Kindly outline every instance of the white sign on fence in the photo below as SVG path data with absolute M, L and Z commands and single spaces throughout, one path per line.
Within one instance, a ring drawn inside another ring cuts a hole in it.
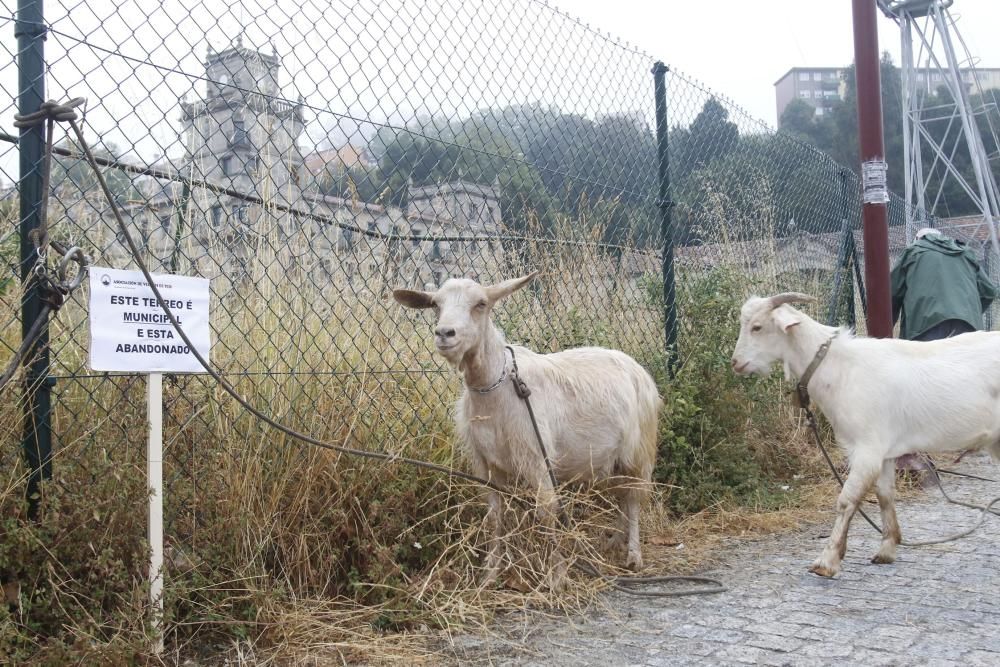
M 97 267 L 91 267 L 89 271 L 90 285 L 90 367 L 96 371 L 110 371 L 196 373 L 205 371 L 168 319 L 141 272 Z M 209 319 L 209 279 L 184 276 L 153 274 L 153 279 L 166 304 L 198 351 L 205 359 L 209 358 L 211 342 Z

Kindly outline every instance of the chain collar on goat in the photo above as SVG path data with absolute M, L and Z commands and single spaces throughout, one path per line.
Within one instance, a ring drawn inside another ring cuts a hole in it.
M 826 341 L 821 345 L 799 380 L 796 387 L 796 391 L 793 395 L 797 407 L 808 410 L 811 400 L 808 390 L 808 384 L 817 369 L 825 358 L 828 351 L 833 341 L 839 334 L 841 330 L 838 330 Z
M 466 385 L 470 391 L 483 395 L 491 393 L 497 389 L 506 381 L 510 374 L 507 362 L 507 355 L 509 351 L 512 357 L 513 354 L 508 345 L 504 350 L 504 363 L 502 371 L 499 378 L 489 386 L 484 388 L 473 387 Z

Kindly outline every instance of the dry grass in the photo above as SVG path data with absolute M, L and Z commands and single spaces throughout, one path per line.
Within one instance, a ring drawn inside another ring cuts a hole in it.
M 212 383 L 190 376 L 165 385 L 168 571 L 168 663 L 191 657 L 213 664 L 224 657 L 236 664 L 433 663 L 443 635 L 488 631 L 496 612 L 528 608 L 547 614 L 575 614 L 595 603 L 605 584 L 577 573 L 558 594 L 546 586 L 552 548 L 612 575 L 621 559 L 605 550 L 602 537 L 615 513 L 600 495 L 568 491 L 563 496 L 574 521 L 568 530 L 547 531 L 511 500 L 517 519 L 509 528 L 507 569 L 500 587 L 478 585 L 485 534 L 478 489 L 392 464 L 359 460 L 305 447 L 258 425 Z M 213 279 L 214 364 L 254 403 L 284 423 L 330 442 L 462 466 L 463 456 L 455 447 L 448 410 L 459 383 L 433 356 L 425 316 L 393 308 L 384 297 L 396 281 L 379 270 L 352 284 L 340 269 L 331 274 L 309 228 L 298 238 L 286 238 L 289 220 L 263 220 L 244 279 Z M 60 380 L 53 431 L 58 435 L 54 484 L 47 485 L 41 524 L 23 521 L 24 466 L 14 463 L 21 423 L 21 399 L 15 387 L 6 389 L 0 419 L 8 461 L 0 482 L 0 507 L 8 518 L 0 545 L 0 572 L 23 581 L 19 614 L 0 617 L 0 658 L 128 663 L 146 647 L 144 479 L 143 392 L 141 378 L 86 377 L 86 301 L 82 294 L 60 312 L 51 337 L 57 372 L 76 379 Z M 797 527 L 830 505 L 830 485 L 814 481 L 815 457 L 780 394 L 769 385 L 729 407 L 726 438 L 704 435 L 688 444 L 699 457 L 714 448 L 805 475 L 785 494 L 775 478 L 757 506 L 730 497 L 687 517 L 675 512 L 675 488 L 661 483 L 643 517 L 647 574 L 683 574 L 709 565 L 722 539 L 764 535 Z M 497 316 L 512 337 L 546 351 L 588 343 L 618 346 L 663 376 L 662 318 L 656 274 L 623 280 L 621 259 L 588 243 L 601 236 L 598 225 L 574 233 L 581 245 L 527 244 L 515 259 L 493 253 L 479 269 L 485 279 L 542 268 L 541 288 L 516 295 Z M 727 375 L 728 338 L 719 338 L 676 381 L 691 386 Z M 682 313 L 700 318 L 697 303 L 721 299 L 715 310 L 731 317 L 735 297 L 690 289 L 681 291 Z M 673 412 L 668 426 L 702 434 L 716 415 Z M 729 331 L 716 320 L 689 319 L 686 341 L 702 338 L 705 327 Z M 128 267 L 119 254 L 94 247 L 99 262 Z M 225 264 L 224 249 L 212 243 L 205 262 Z M 761 419 L 784 426 L 765 438 L 756 422 Z M 727 379 L 727 396 L 740 396 L 745 387 Z M 13 309 L 20 296 L 9 288 L 2 300 Z M 3 331 L 8 343 L 19 336 L 14 322 Z M 381 257 L 380 251 L 357 245 L 352 252 Z M 676 386 L 663 384 L 669 402 L 677 402 Z M 697 276 L 680 275 L 686 286 L 697 284 Z

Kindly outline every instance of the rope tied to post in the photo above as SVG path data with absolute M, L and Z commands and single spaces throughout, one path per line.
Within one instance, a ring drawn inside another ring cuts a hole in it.
M 15 114 L 14 127 L 23 130 L 42 126 L 46 127 L 46 148 L 44 153 L 42 195 L 39 210 L 40 226 L 31 232 L 31 239 L 35 246 L 40 262 L 44 262 L 45 256 L 49 243 L 47 213 L 50 185 L 51 165 L 54 141 L 55 122 L 68 122 L 74 125 L 80 117 L 76 109 L 86 103 L 86 98 L 78 97 L 64 103 L 48 100 L 42 103 L 37 111 L 26 114 Z
M 85 98 L 78 97 L 64 103 L 49 100 L 41 104 L 38 110 L 29 114 L 15 114 L 14 126 L 22 130 L 42 126 L 46 127 L 46 146 L 42 167 L 42 194 L 38 208 L 39 226 L 30 232 L 29 237 L 35 248 L 36 259 L 25 285 L 26 290 L 35 286 L 43 306 L 0 378 L 0 391 L 4 388 L 27 358 L 46 327 L 50 314 L 58 311 L 70 294 L 82 284 L 90 261 L 80 246 L 68 246 L 49 238 L 47 214 L 55 127 L 55 122 L 69 122 L 77 133 L 81 134 L 76 122 L 80 117 L 76 109 L 86 103 Z M 50 246 L 61 258 L 53 274 L 47 267 L 48 251 Z M 75 263 L 77 269 L 75 275 L 69 270 Z

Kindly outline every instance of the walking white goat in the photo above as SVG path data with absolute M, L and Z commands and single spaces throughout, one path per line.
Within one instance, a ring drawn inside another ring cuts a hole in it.
M 638 363 L 623 352 L 599 348 L 579 348 L 551 354 L 537 354 L 521 346 L 512 346 L 519 375 L 531 390 L 530 398 L 542 438 L 558 482 L 591 482 L 619 480 L 611 487 L 619 502 L 625 526 L 618 533 L 619 543 L 627 533 L 627 567 L 642 568 L 639 528 L 640 505 L 648 492 L 656 451 L 658 413 L 661 403 L 654 381 Z M 457 430 L 468 451 L 475 473 L 503 485 L 518 484 L 537 492 L 544 521 L 551 525 L 558 513 L 558 501 L 526 409 L 509 380 L 514 363 L 504 338 L 491 319 L 491 309 L 500 300 L 528 284 L 538 272 L 486 287 L 468 279 L 449 279 L 435 292 L 398 289 L 392 293 L 396 301 L 409 308 L 434 308 L 438 314 L 433 334 L 437 351 L 464 375 L 464 388 L 455 408 Z M 495 578 L 499 570 L 502 548 L 501 498 L 491 489 L 488 499 L 488 518 L 494 531 L 486 561 L 487 581 Z
M 735 373 L 766 375 L 776 361 L 783 362 L 786 379 L 801 379 L 819 354 L 820 360 L 807 384 L 813 399 L 832 425 L 838 445 L 847 452 L 851 470 L 837 501 L 837 515 L 828 543 L 810 569 L 819 576 L 832 577 L 839 572 L 845 552 L 849 522 L 874 482 L 882 518 L 883 538 L 872 563 L 893 563 L 901 536 L 894 505 L 894 458 L 908 453 L 987 448 L 995 459 L 1000 458 L 1000 333 L 975 332 L 931 342 L 855 337 L 851 332 L 821 324 L 787 304 L 814 301 L 812 297 L 792 292 L 765 298 L 751 298 L 742 306 L 739 336 L 731 363 Z M 825 358 L 818 351 L 829 342 Z

